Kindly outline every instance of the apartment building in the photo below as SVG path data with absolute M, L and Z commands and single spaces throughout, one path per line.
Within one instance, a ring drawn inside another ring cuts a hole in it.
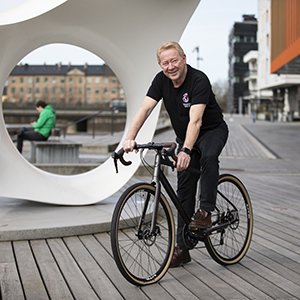
M 22 64 L 16 66 L 10 74 L 7 82 L 6 91 L 6 101 L 16 103 L 23 104 L 32 103 L 39 99 L 43 99 L 47 102 L 71 106 L 82 105 L 87 105 L 103 103 L 111 103 L 112 100 L 119 99 L 124 99 L 124 91 L 118 79 L 112 71 L 107 65 L 64 65 L 60 64 L 50 65 L 36 65 Z
M 245 113 L 245 103 L 243 103 L 243 98 L 244 94 L 248 94 L 248 84 L 244 81 L 244 77 L 249 73 L 248 64 L 243 61 L 243 56 L 251 50 L 256 50 L 258 49 L 256 34 L 257 36 L 257 20 L 254 15 L 243 15 L 243 20 L 240 22 L 235 22 L 231 31 L 229 35 L 229 81 L 228 102 L 228 106 L 227 108 L 229 112 L 240 113 Z
M 291 121 L 300 118 L 300 0 L 258 0 L 258 40 L 259 46 L 257 83 L 259 92 L 268 91 L 272 93 L 271 99 L 270 112 L 272 120 L 287 121 Z

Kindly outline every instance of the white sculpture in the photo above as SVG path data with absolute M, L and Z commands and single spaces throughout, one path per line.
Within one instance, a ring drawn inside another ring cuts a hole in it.
M 0 89 L 2 90 L 9 74 L 16 64 L 26 55 L 37 48 L 52 43 L 65 43 L 75 45 L 87 49 L 102 58 L 112 69 L 119 79 L 125 91 L 127 100 L 127 119 L 125 131 L 142 100 L 152 78 L 158 70 L 155 54 L 156 48 L 163 42 L 170 40 L 179 40 L 192 14 L 195 10 L 200 0 L 96 0 L 83 1 L 79 0 L 27 0 L 22 5 L 4 13 L 0 14 L 0 66 Z M 117 175 L 111 158 L 97 168 L 84 174 L 68 176 L 52 174 L 36 168 L 20 155 L 11 140 L 6 130 L 1 105 L 0 110 L 0 161 L 1 183 L 0 196 L 14 198 L 25 199 L 40 202 L 67 205 L 82 205 L 96 203 L 110 196 L 123 186 L 131 177 L 139 166 L 139 156 L 132 154 L 127 157 L 134 162 L 130 167 L 119 167 L 120 171 Z M 137 138 L 138 142 L 143 143 L 152 140 L 159 112 L 157 109 L 148 120 Z

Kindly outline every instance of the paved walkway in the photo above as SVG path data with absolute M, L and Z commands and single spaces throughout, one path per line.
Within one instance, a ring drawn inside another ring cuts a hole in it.
M 0 199 L 0 277 L 0 287 L 2 299 L 162 299 L 300 299 L 300 198 L 300 162 L 299 157 L 300 135 L 300 124 L 295 123 L 291 124 L 259 122 L 253 123 L 246 117 L 235 116 L 227 121 L 230 128 L 230 138 L 221 158 L 221 172 L 231 172 L 240 177 L 247 187 L 253 203 L 255 222 L 253 239 L 249 252 L 240 264 L 225 268 L 215 263 L 203 248 L 192 251 L 192 262 L 184 267 L 169 271 L 166 277 L 158 284 L 143 288 L 136 288 L 127 283 L 118 271 L 113 261 L 110 248 L 109 225 L 112 209 L 119 192 L 104 203 L 83 207 L 60 207 L 19 200 Z M 172 132 L 165 132 L 156 136 L 155 140 L 171 140 Z M 170 177 L 174 182 L 175 176 L 171 173 Z M 136 177 L 133 181 L 140 179 Z

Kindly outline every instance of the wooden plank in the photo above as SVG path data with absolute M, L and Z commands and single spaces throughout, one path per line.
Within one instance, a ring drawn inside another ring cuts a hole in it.
M 284 239 L 275 236 L 269 233 L 258 228 L 256 228 L 255 231 L 255 236 L 259 236 L 271 242 L 274 244 L 279 246 L 286 251 L 289 251 L 291 257 L 294 257 L 298 262 L 300 259 L 300 248 L 292 243 L 284 240 Z
M 242 278 L 243 278 L 258 288 L 262 290 L 267 294 L 273 298 L 282 299 L 287 299 L 292 297 L 290 296 L 296 297 L 300 295 L 300 286 L 292 282 L 285 278 L 284 274 L 280 275 L 274 272 L 268 268 L 256 262 L 249 257 L 245 257 L 240 265 L 245 266 L 246 269 L 242 268 L 241 272 L 238 268 L 234 268 L 232 271 Z
M 192 262 L 183 267 L 187 270 L 197 278 L 198 282 L 207 287 L 200 290 L 199 299 L 220 299 L 217 297 L 221 297 L 223 299 L 248 299 L 237 291 L 230 285 L 217 276 L 212 272 L 209 269 L 205 268 L 206 262 L 201 259 L 201 263 L 200 264 L 199 257 L 194 253 L 198 250 L 192 250 L 191 253 L 192 258 Z M 174 272 L 177 272 L 177 269 L 174 269 Z M 210 258 L 206 259 L 210 261 Z
M 269 240 L 264 237 L 264 235 L 260 236 L 259 236 L 255 234 L 253 237 L 254 240 L 258 243 L 266 247 L 267 248 L 271 249 L 279 254 L 280 254 L 287 257 L 291 260 L 292 260 L 296 263 L 299 263 L 300 259 L 299 260 L 299 255 L 296 254 L 292 251 L 288 249 L 283 247 L 279 244 L 275 244 L 272 240 Z
M 162 299 L 166 300 L 170 299 L 174 299 L 173 297 L 162 288 L 160 284 L 155 284 L 153 285 L 148 286 L 144 287 L 141 287 L 141 290 L 151 299 Z M 98 238 L 101 244 L 104 248 L 109 254 L 112 258 L 110 242 L 110 235 L 108 234 L 102 234 L 98 236 Z M 127 286 L 132 285 L 126 281 L 127 282 Z M 116 270 L 117 273 L 120 270 Z M 115 263 L 113 261 L 114 265 L 115 267 Z
M 25 299 L 22 288 L 21 282 L 19 277 L 13 252 L 12 243 L 10 242 L 0 242 L 0 299 L 7 300 L 21 300 Z
M 300 262 L 296 263 L 295 261 L 284 255 L 275 251 L 271 248 L 268 248 L 261 244 L 256 242 L 256 240 L 253 240 L 251 244 L 251 248 L 252 248 L 260 254 L 267 257 L 273 261 L 272 265 L 273 265 L 275 261 L 276 263 L 290 270 L 295 273 L 300 274 Z M 287 271 L 284 273 L 288 275 Z M 297 279 L 297 277 L 294 278 Z
M 50 251 L 45 240 L 34 240 L 30 242 L 37 264 L 43 279 L 45 285 L 49 294 L 49 297 L 53 300 L 57 299 L 58 300 L 65 299 L 63 300 L 74 299 L 61 273 L 60 272 L 59 268 Z
M 229 267 L 225 267 L 218 264 L 214 261 L 212 259 L 207 252 L 205 248 L 201 250 L 194 250 L 192 254 L 194 259 L 205 269 L 200 272 L 207 276 L 208 271 L 215 275 L 219 280 L 221 284 L 222 288 L 218 292 L 226 299 L 273 299 L 267 295 L 259 289 L 254 285 L 245 280 L 241 277 L 235 274 L 233 270 L 242 268 L 240 264 L 237 264 Z M 215 285 L 213 279 L 211 282 L 211 289 L 219 288 L 218 283 L 215 288 Z M 242 267 L 243 271 L 246 268 Z
M 178 289 L 174 287 L 174 293 L 172 290 L 172 285 L 169 285 L 167 280 L 162 282 L 162 286 L 167 289 L 172 296 L 176 296 L 177 300 L 178 299 L 190 298 L 188 294 L 186 294 L 185 289 L 189 291 L 198 299 L 209 299 L 218 300 L 223 298 L 199 279 L 195 273 L 191 272 L 189 267 L 193 268 L 192 265 L 196 266 L 195 262 L 193 261 L 185 267 L 181 267 L 173 269 L 169 269 L 169 273 L 174 277 L 172 281 L 175 286 L 178 285 L 180 289 L 183 285 L 185 287 L 180 294 L 178 293 Z M 199 269 L 196 271 L 199 272 Z
M 79 300 L 94 299 L 99 299 L 99 298 L 89 283 L 69 251 L 65 245 L 62 239 L 48 239 L 48 244 L 54 257 L 57 262 L 64 277 L 71 291 L 74 298 Z
M 156 285 L 156 292 L 159 294 L 161 299 L 167 298 L 171 296 L 174 299 L 183 299 L 183 297 L 187 297 L 189 299 L 197 299 L 197 297 L 179 281 L 175 278 L 169 273 L 167 273 L 160 281 L 158 285 Z M 110 236 L 109 234 L 103 234 L 100 236 L 98 236 L 99 241 L 103 246 L 106 250 L 107 252 L 111 253 Z M 153 298 L 152 290 L 147 288 L 142 287 L 141 289 L 146 293 L 149 292 L 151 293 L 146 295 L 150 297 L 148 298 Z M 186 274 L 191 277 L 192 277 L 191 274 Z
M 283 227 L 277 223 L 273 222 L 269 222 L 261 221 L 261 219 L 256 217 L 255 222 L 255 227 L 260 229 L 262 231 L 275 237 L 285 241 L 285 242 L 290 243 L 300 248 L 300 233 L 288 229 L 284 227 Z
M 272 233 L 287 239 L 293 242 L 299 243 L 300 236 L 300 232 L 298 231 L 299 225 L 284 227 L 280 224 L 277 224 L 279 223 L 268 219 L 265 215 L 260 215 L 256 214 L 255 217 L 255 226 L 268 231 L 272 231 Z M 264 228 L 267 226 L 267 229 Z
M 28 241 L 14 241 L 13 245 L 17 263 L 26 299 L 49 299 L 47 292 L 34 259 L 31 249 L 29 245 Z
M 94 236 L 96 237 L 91 238 L 91 236 L 81 236 L 80 238 L 83 243 L 89 250 L 91 254 L 101 267 L 109 278 L 114 284 L 116 288 L 117 288 L 119 292 L 125 299 L 140 300 L 145 299 L 149 299 L 145 295 L 142 290 L 128 283 L 123 277 L 117 269 L 116 265 L 111 256 L 103 247 L 99 242 L 103 234 L 98 234 Z
M 106 275 L 101 268 L 101 264 L 98 264 L 96 260 L 92 256 L 82 243 L 78 237 L 69 237 L 64 239 L 65 243 L 87 279 L 100 299 L 105 299 L 109 300 L 114 299 L 123 299 L 123 298 L 113 284 Z

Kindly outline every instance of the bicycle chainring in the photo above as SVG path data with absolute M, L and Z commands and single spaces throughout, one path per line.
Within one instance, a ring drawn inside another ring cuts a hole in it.
M 188 225 L 185 224 L 183 228 L 182 235 L 183 233 L 183 241 L 186 248 L 190 250 L 194 248 L 197 245 L 198 241 L 199 240 L 193 237 L 193 233 L 189 230 Z

